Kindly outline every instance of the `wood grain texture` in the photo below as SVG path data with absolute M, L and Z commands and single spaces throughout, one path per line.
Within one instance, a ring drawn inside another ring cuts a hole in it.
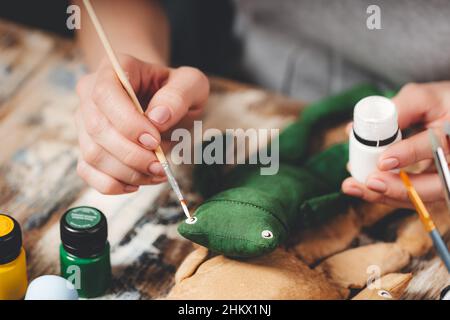
M 72 115 L 79 102 L 74 90 L 77 79 L 83 74 L 84 69 L 73 43 L 41 32 L 0 21 L 0 210 L 9 213 L 19 220 L 23 229 L 30 280 L 43 274 L 59 274 L 58 248 L 59 244 L 59 218 L 69 207 L 88 204 L 102 210 L 108 218 L 113 270 L 113 283 L 111 289 L 102 299 L 163 299 L 173 286 L 175 273 L 187 254 L 193 250 L 193 245 L 179 236 L 176 230 L 177 224 L 184 216 L 173 193 L 167 184 L 144 187 L 134 194 L 118 196 L 105 196 L 86 186 L 76 174 L 76 163 L 78 155 L 77 136 Z M 283 128 L 295 120 L 303 104 L 258 88 L 218 78 L 211 78 L 211 94 L 203 121 L 203 129 L 214 128 L 221 130 L 237 128 Z M 297 252 L 297 256 L 311 264 L 333 258 L 334 254 L 346 257 L 344 251 L 381 242 L 394 243 L 399 233 L 398 229 L 411 219 L 411 214 L 366 205 L 355 209 L 358 221 L 357 235 L 345 233 L 350 223 L 337 223 L 343 230 L 328 230 L 328 224 L 316 234 L 326 234 L 329 238 L 319 239 L 304 236 L 310 240 L 297 246 L 298 251 L 307 246 L 309 251 Z M 429 244 L 417 243 L 418 247 L 427 249 L 425 255 L 413 257 L 407 266 L 394 272 L 411 272 L 413 277 L 404 297 L 412 299 L 436 299 L 441 289 L 448 284 L 449 278 Z M 203 200 L 191 190 L 191 166 L 184 165 L 174 168 L 181 187 L 192 210 Z M 320 148 L 346 138 L 342 125 L 333 128 L 321 138 Z M 334 237 L 342 237 L 335 247 L 322 247 Z M 448 230 L 450 223 L 449 219 L 442 219 L 440 230 Z M 321 248 L 311 248 L 317 244 Z
M 15 92 L 27 79 L 49 53 L 55 44 L 55 40 L 41 32 L 37 31 L 32 31 L 27 29 L 19 28 L 8 22 L 0 21 L 0 77 L 2 81 L 0 88 L 0 103 L 12 96 Z M 0 108 L 0 117 L 4 116 L 7 110 Z

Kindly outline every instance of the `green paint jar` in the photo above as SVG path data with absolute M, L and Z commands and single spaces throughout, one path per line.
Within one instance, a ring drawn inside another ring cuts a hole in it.
M 90 207 L 78 207 L 68 210 L 62 217 L 60 223 L 60 232 L 61 238 L 60 255 L 61 273 L 63 277 L 72 282 L 77 290 L 80 297 L 89 298 L 97 297 L 102 295 L 106 292 L 110 285 L 111 279 L 110 248 L 107 238 L 107 223 L 106 218 L 102 212 L 97 209 Z

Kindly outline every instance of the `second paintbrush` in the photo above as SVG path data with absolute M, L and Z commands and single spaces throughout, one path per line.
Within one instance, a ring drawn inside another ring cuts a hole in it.
M 444 151 L 433 129 L 430 128 L 429 131 L 430 140 L 432 148 L 436 168 L 441 180 L 443 187 L 447 206 L 450 212 L 450 174 L 449 170 L 448 165 Z M 445 128 L 448 130 L 448 123 Z
M 401 170 L 400 173 L 400 177 L 407 190 L 410 199 L 414 206 L 425 229 L 429 234 L 433 242 L 435 248 L 441 259 L 445 265 L 450 274 L 450 254 L 447 247 L 435 225 L 429 213 L 412 184 L 408 176 L 405 172 Z

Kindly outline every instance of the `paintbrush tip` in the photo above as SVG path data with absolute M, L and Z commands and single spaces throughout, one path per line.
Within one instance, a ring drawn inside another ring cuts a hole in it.
M 192 218 L 191 214 L 190 213 L 186 204 L 185 200 L 181 200 L 180 202 L 183 209 L 184 213 L 185 214 L 187 218 Z

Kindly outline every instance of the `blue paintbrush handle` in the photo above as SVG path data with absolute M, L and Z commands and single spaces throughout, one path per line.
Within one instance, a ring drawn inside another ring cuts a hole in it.
M 430 232 L 430 235 L 433 241 L 435 247 L 438 253 L 445 265 L 449 273 L 450 273 L 450 254 L 446 245 L 439 233 L 437 229 L 435 229 Z

